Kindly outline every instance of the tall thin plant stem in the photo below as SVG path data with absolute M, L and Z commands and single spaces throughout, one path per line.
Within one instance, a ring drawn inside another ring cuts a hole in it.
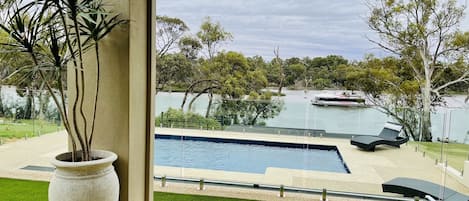
M 78 5 L 70 5 L 72 10 L 71 15 L 72 18 L 74 31 L 76 35 L 77 44 L 78 48 L 79 66 L 79 75 L 75 74 L 76 79 L 77 77 L 76 84 L 78 89 L 80 84 L 82 94 L 78 92 L 80 90 L 77 90 L 77 94 L 75 100 L 80 103 L 79 108 L 80 115 L 83 121 L 84 132 L 83 133 L 85 144 L 82 148 L 83 150 L 83 160 L 87 161 L 91 160 L 89 155 L 90 151 L 88 143 L 87 124 L 87 120 L 83 110 L 84 99 L 85 87 L 84 73 L 83 56 L 83 51 L 81 42 L 81 38 L 78 20 Z M 76 124 L 76 104 L 74 104 L 74 112 L 75 116 L 74 120 Z M 79 77 L 80 83 L 78 80 Z
M 68 33 L 68 25 L 64 15 L 62 11 L 63 9 L 61 5 L 59 0 L 54 1 L 58 9 L 61 21 L 64 27 L 64 29 L 66 40 L 65 40 L 71 55 L 72 61 L 74 65 L 75 77 L 75 87 L 76 95 L 72 110 L 73 120 L 74 129 L 76 134 L 77 139 L 80 139 L 80 131 L 76 120 L 77 118 L 76 112 L 76 108 L 78 100 L 79 93 L 78 80 L 78 66 L 76 57 L 72 47 L 69 31 Z M 75 145 L 72 152 L 72 157 L 76 158 L 77 149 Z M 65 101 L 63 107 L 64 112 L 65 111 L 66 111 Z M 70 124 L 70 122 L 68 118 L 65 119 L 69 122 L 67 123 Z M 83 149 L 84 147 L 81 143 L 81 148 Z M 72 143 L 74 140 L 72 135 L 72 137 Z M 76 160 L 71 160 L 74 161 Z
M 60 104 L 52 88 L 46 78 L 42 70 L 39 70 L 39 73 L 41 78 L 44 82 L 46 85 L 47 90 L 48 90 L 52 97 L 55 103 L 56 104 L 62 119 L 66 119 L 66 113 L 60 107 L 59 108 Z M 64 123 L 64 125 L 66 129 L 69 136 L 72 137 L 72 141 L 71 139 L 73 149 L 76 150 L 76 143 L 70 131 L 71 130 L 69 125 L 68 123 Z M 32 58 L 35 65 L 39 65 L 39 63 L 33 51 L 31 51 L 30 54 Z M 83 146 L 83 141 L 78 136 L 78 139 L 80 143 L 81 146 Z M 76 155 L 74 154 L 72 154 L 72 161 L 75 161 L 76 159 Z M 65 104 L 65 102 L 62 103 Z
M 95 47 L 96 57 L 97 67 L 96 71 L 97 75 L 96 86 L 96 91 L 94 103 L 94 110 L 91 128 L 91 132 L 88 144 L 91 146 L 93 137 L 94 135 L 95 123 L 97 111 L 98 98 L 99 94 L 100 78 L 100 63 L 99 50 L 99 46 L 98 41 L 95 41 Z

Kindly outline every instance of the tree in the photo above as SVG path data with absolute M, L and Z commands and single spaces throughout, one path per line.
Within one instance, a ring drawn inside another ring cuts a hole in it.
M 30 60 L 25 54 L 20 52 L 16 52 L 13 47 L 4 46 L 1 50 L 0 55 L 0 84 L 15 85 L 19 89 L 24 89 L 31 86 L 33 82 L 31 78 L 31 72 L 21 72 L 16 75 L 11 74 L 21 68 L 28 67 L 32 66 L 32 62 Z M 0 43 L 4 44 L 8 43 L 9 38 L 8 34 L 2 31 L 0 34 Z M 0 116 L 3 116 L 4 112 L 3 107 L 3 101 L 0 96 Z M 1 95 L 1 86 L 0 88 L 0 93 Z M 31 108 L 31 105 L 28 107 Z
M 156 93 L 164 89 L 167 84 L 176 82 L 180 80 L 184 80 L 191 75 L 192 65 L 191 61 L 197 57 L 197 53 L 201 46 L 197 40 L 189 36 L 183 36 L 189 29 L 185 22 L 178 18 L 174 18 L 165 16 L 156 16 L 157 26 L 157 55 L 156 70 L 157 74 L 156 81 Z M 168 53 L 177 45 L 179 48 L 181 53 Z
M 165 88 L 168 83 L 179 81 L 183 81 L 192 76 L 192 64 L 190 60 L 184 55 L 180 53 L 171 53 L 159 58 L 156 65 L 157 75 L 156 82 L 157 80 L 156 93 L 157 93 Z
M 430 117 L 432 106 L 440 100 L 440 94 L 447 88 L 458 83 L 469 81 L 469 70 L 468 66 L 458 66 L 453 64 L 461 60 L 468 60 L 469 44 L 469 32 L 463 33 L 458 28 L 464 14 L 464 6 L 458 6 L 456 0 L 439 1 L 433 0 L 405 0 L 401 1 L 387 0 L 376 0 L 368 4 L 371 9 L 371 13 L 368 19 L 368 24 L 371 30 L 375 31 L 379 36 L 379 40 L 370 39 L 370 41 L 376 44 L 383 49 L 398 56 L 403 59 L 412 70 L 412 75 L 419 84 L 419 105 L 422 110 L 422 132 L 423 140 L 430 141 L 432 137 L 430 129 L 431 124 Z M 447 69 L 458 72 L 459 76 L 452 80 L 448 80 L 444 82 L 440 82 L 442 75 Z
M 268 63 L 266 63 L 262 56 L 257 56 L 257 55 L 255 56 L 246 58 L 249 66 L 249 68 L 253 69 L 262 70 L 266 75 L 268 71 L 270 74 L 268 67 Z
M 280 96 L 283 88 L 285 84 L 285 66 L 283 61 L 281 60 L 279 51 L 279 47 L 277 47 L 274 49 L 274 53 L 275 57 L 271 62 L 272 67 L 278 74 L 278 90 L 277 95 Z
M 261 125 L 265 124 L 262 120 L 273 118 L 279 114 L 283 108 L 284 102 L 279 99 L 272 99 L 272 93 L 268 92 L 260 94 L 251 93 L 247 99 L 223 99 L 218 102 L 215 112 L 215 117 L 224 121 L 224 123 L 229 125 L 232 123 L 236 124 L 251 125 Z
M 269 91 L 260 95 L 254 94 L 250 95 L 246 103 L 246 110 L 240 114 L 243 116 L 243 120 L 244 124 L 250 125 L 254 125 L 265 124 L 264 122 L 259 122 L 259 119 L 264 120 L 268 119 L 273 118 L 279 114 L 282 110 L 284 105 L 283 101 L 279 99 L 272 99 L 272 95 Z
M 199 38 L 197 38 L 190 36 L 184 36 L 180 38 L 178 45 L 181 53 L 191 60 L 195 60 L 196 59 L 199 52 L 202 48 L 202 45 L 198 39 Z
M 222 129 L 222 125 L 214 119 L 210 118 L 206 118 L 199 114 L 191 112 L 190 111 L 185 113 L 181 110 L 170 108 L 166 112 L 162 112 L 161 115 L 155 118 L 155 125 L 158 126 L 162 125 L 167 127 L 182 128 L 194 128 L 199 129 L 203 128 L 207 129 Z
M 218 46 L 223 42 L 229 40 L 233 39 L 231 33 L 225 31 L 219 22 L 215 23 L 212 23 L 210 17 L 207 17 L 201 25 L 200 30 L 196 35 L 202 45 L 206 50 L 208 54 L 208 60 L 202 61 L 206 66 L 210 64 L 216 55 Z M 183 109 L 187 99 L 188 94 L 193 91 L 195 87 L 204 84 L 206 85 L 198 95 L 194 97 L 191 103 L 197 99 L 203 93 L 207 93 L 209 98 L 209 102 L 207 108 L 206 117 L 208 117 L 213 101 L 213 90 L 220 89 L 221 84 L 217 78 L 207 78 L 208 73 L 202 74 L 201 79 L 195 80 L 187 89 L 181 105 L 181 109 Z M 183 42 L 180 45 L 187 48 L 183 50 L 190 56 L 197 55 L 193 52 L 198 52 L 200 48 L 199 43 L 192 38 L 185 38 Z
M 180 39 L 183 35 L 189 28 L 181 19 L 177 18 L 173 18 L 165 16 L 156 16 L 157 28 L 157 53 L 160 58 L 162 57 L 176 45 L 178 44 Z
M 200 31 L 196 34 L 200 41 L 206 49 L 206 50 L 208 54 L 208 59 L 212 59 L 215 55 L 217 53 L 217 49 L 220 44 L 226 41 L 231 40 L 232 40 L 233 37 L 231 33 L 224 30 L 224 29 L 219 22 L 213 23 L 210 18 L 211 17 L 206 17 L 200 27 Z
M 187 100 L 187 94 L 193 92 L 195 88 L 199 88 L 199 93 L 194 97 L 192 99 L 189 104 L 189 111 L 191 108 L 192 103 L 204 93 L 208 93 L 209 97 L 209 102 L 206 115 L 208 118 L 211 106 L 210 97 L 214 93 L 219 94 L 224 99 L 239 99 L 253 92 L 256 93 L 260 93 L 260 90 L 267 86 L 267 79 L 263 70 L 253 68 L 249 66 L 245 57 L 240 53 L 230 51 L 226 53 L 220 53 L 211 60 L 203 60 L 200 67 L 201 78 L 190 85 L 186 91 L 186 95 L 180 108 L 183 109 Z
M 296 63 L 294 64 L 288 65 L 285 70 L 286 70 L 286 84 L 289 85 L 293 85 L 297 82 L 299 81 L 303 81 L 306 77 L 306 67 L 301 63 Z
M 301 64 L 305 65 L 305 75 L 302 77 L 306 82 L 311 81 L 313 86 L 317 89 L 332 88 L 345 88 L 345 80 L 344 76 L 345 74 L 344 69 L 348 64 L 348 60 L 338 55 L 329 55 L 325 57 L 316 57 L 312 58 L 306 57 L 301 60 Z
M 391 116 L 401 124 L 404 128 L 405 133 L 415 139 L 419 138 L 418 133 L 419 111 L 414 110 L 417 103 L 417 96 L 419 89 L 419 84 L 412 75 L 412 70 L 406 65 L 405 61 L 397 59 L 392 57 L 388 57 L 381 59 L 369 55 L 362 61 L 347 67 L 345 78 L 347 87 L 353 89 L 358 89 L 364 92 L 368 100 L 380 111 Z

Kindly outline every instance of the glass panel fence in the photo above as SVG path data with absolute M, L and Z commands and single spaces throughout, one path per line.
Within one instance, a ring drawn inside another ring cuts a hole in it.
M 0 145 L 9 142 L 13 142 L 19 140 L 25 140 L 45 134 L 61 131 L 63 127 L 61 125 L 60 116 L 57 111 L 55 105 L 49 95 L 43 91 L 29 91 L 10 86 L 2 86 L 0 96 Z
M 440 107 L 431 112 L 431 122 L 430 133 L 425 132 L 424 114 L 420 114 L 419 128 L 416 132 L 419 134 L 415 141 L 409 142 L 410 146 L 419 157 L 414 158 L 414 162 L 421 161 L 422 165 L 420 164 L 416 165 L 418 172 L 410 176 L 412 178 L 418 178 L 425 181 L 429 181 L 438 184 L 439 191 L 435 191 L 431 196 L 447 199 L 451 196 L 459 196 L 459 194 L 451 195 L 455 191 L 459 192 L 466 195 L 468 187 L 467 178 L 464 178 L 464 165 L 467 158 L 467 153 L 468 149 L 467 145 L 463 144 L 464 134 L 461 124 L 466 124 L 459 121 L 466 117 L 456 117 L 464 113 L 464 109 L 460 108 L 454 108 Z M 431 134 L 431 141 L 427 140 Z
M 437 191 L 425 192 L 437 196 L 448 196 L 451 189 L 463 193 L 468 192 L 463 175 L 464 163 L 468 156 L 469 145 L 461 144 L 468 141 L 467 109 L 457 108 L 439 108 L 430 113 L 431 125 L 423 123 L 425 116 L 418 108 L 399 108 L 387 113 L 380 108 L 374 107 L 359 107 L 323 106 L 312 104 L 314 95 L 298 91 L 288 91 L 287 96 L 273 97 L 269 100 L 238 100 L 214 98 L 206 119 L 209 97 L 200 95 L 199 100 L 193 101 L 190 94 L 187 102 L 192 102 L 192 106 L 184 105 L 184 112 L 178 109 L 169 109 L 169 106 L 180 107 L 184 94 L 172 93 L 158 93 L 157 101 L 164 97 L 157 105 L 155 160 L 155 175 L 158 179 L 164 176 L 190 180 L 200 185 L 201 178 L 206 183 L 214 182 L 273 188 L 279 191 L 281 186 L 285 189 L 319 193 L 324 189 L 336 196 L 354 197 L 350 192 L 396 198 L 402 197 L 390 184 L 405 185 L 415 184 L 415 189 L 425 184 L 435 185 Z M 361 143 L 375 144 L 371 150 L 357 145 L 351 142 L 365 139 Z

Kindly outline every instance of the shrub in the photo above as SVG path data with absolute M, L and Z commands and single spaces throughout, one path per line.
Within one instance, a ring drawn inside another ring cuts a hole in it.
M 158 115 L 155 120 L 155 125 L 158 126 L 178 128 L 193 128 L 200 129 L 201 127 L 204 129 L 215 129 L 219 130 L 223 128 L 220 123 L 216 119 L 210 118 L 206 118 L 199 114 L 191 112 L 186 112 L 186 113 L 181 110 L 177 109 L 170 108 L 165 112 L 161 113 L 159 117 Z

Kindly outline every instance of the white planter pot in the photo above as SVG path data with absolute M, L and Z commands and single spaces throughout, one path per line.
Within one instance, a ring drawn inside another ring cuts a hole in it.
M 100 158 L 97 160 L 82 162 L 67 162 L 71 160 L 71 152 L 61 154 L 54 158 L 51 162 L 56 168 L 56 169 L 49 185 L 49 189 L 48 193 L 49 201 L 118 201 L 119 197 L 119 180 L 112 164 L 117 159 L 117 155 L 112 152 L 100 150 L 93 150 L 91 154 L 93 158 Z

